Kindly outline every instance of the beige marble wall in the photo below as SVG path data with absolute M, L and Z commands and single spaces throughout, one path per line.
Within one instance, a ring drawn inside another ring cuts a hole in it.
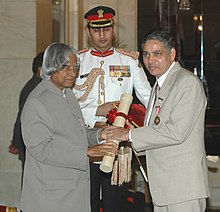
M 120 46 L 129 50 L 137 50 L 137 0 L 120 0 L 120 2 L 116 0 L 108 1 L 104 2 L 100 0 L 63 0 L 60 5 L 53 5 L 53 17 L 54 21 L 58 24 L 55 30 L 59 35 L 60 41 L 67 43 L 73 46 L 77 49 L 82 49 L 88 47 L 87 34 L 86 36 L 85 29 L 86 23 L 83 17 L 86 12 L 93 7 L 101 5 L 109 6 L 115 9 L 116 13 L 115 21 L 116 25 L 116 36 L 117 40 L 120 44 Z
M 36 23 L 35 19 L 36 15 L 35 0 L 0 0 L 0 120 L 1 118 L 0 125 L 0 204 L 15 206 L 18 204 L 18 200 L 20 187 L 20 179 L 21 165 L 16 156 L 8 153 L 8 147 L 12 135 L 13 125 L 15 120 L 18 107 L 18 96 L 22 87 L 32 74 L 31 73 L 31 67 L 32 59 L 35 55 L 36 51 Z

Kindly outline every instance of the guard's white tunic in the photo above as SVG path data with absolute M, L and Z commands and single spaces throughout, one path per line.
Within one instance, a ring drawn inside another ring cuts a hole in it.
M 103 62 L 102 68 L 105 72 L 104 79 L 104 83 L 105 87 L 104 92 L 100 87 L 99 81 L 100 75 L 97 78 L 86 100 L 80 104 L 84 118 L 86 123 L 89 127 L 93 127 L 96 121 L 106 121 L 106 117 L 95 116 L 98 105 L 98 100 L 100 97 L 101 103 L 115 101 L 120 100 L 121 94 L 126 93 L 132 94 L 134 88 L 136 95 L 141 102 L 146 106 L 148 102 L 150 94 L 151 88 L 149 82 L 145 73 L 143 69 L 140 65 L 138 59 L 133 59 L 132 57 L 118 52 L 113 48 L 108 51 L 110 55 L 107 52 L 107 56 L 103 55 L 95 56 L 90 53 L 96 51 L 92 48 L 87 50 L 79 52 L 80 56 L 80 71 L 79 76 L 76 81 L 76 85 L 82 85 L 86 80 L 90 71 L 94 68 L 100 68 Z M 85 93 L 85 89 L 80 91 L 73 89 L 74 92 L 77 98 L 81 97 Z M 124 70 L 126 74 L 123 74 Z

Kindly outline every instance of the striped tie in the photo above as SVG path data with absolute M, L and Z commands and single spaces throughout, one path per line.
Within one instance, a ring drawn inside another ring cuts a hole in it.
M 153 96 L 149 105 L 149 110 L 147 111 L 149 111 L 145 118 L 145 126 L 148 126 L 149 124 L 151 115 L 156 101 L 158 94 L 158 92 L 160 88 L 158 84 L 158 83 L 157 81 L 155 87 L 154 85 L 154 90 L 152 96 L 153 94 Z

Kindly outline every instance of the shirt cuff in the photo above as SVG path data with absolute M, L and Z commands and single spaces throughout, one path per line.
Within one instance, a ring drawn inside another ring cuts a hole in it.
M 106 142 L 106 140 L 99 140 L 99 134 L 102 129 L 100 128 L 97 132 L 97 140 L 98 144 L 101 144 Z
M 132 142 L 133 142 L 131 138 L 131 130 L 129 130 L 129 136 L 128 134 L 129 138 L 129 141 Z

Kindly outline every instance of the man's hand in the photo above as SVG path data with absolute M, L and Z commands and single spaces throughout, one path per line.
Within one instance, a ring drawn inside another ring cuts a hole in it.
M 127 125 L 129 129 L 134 129 L 136 127 L 133 125 L 134 124 L 128 121 L 130 120 L 126 120 L 126 125 Z
M 107 127 L 101 130 L 100 134 L 103 136 L 101 137 L 106 139 L 104 140 L 111 140 L 128 141 L 129 139 L 129 130 L 131 129 L 128 129 L 120 127 L 110 126 L 111 127 Z
M 98 107 L 96 112 L 96 116 L 101 116 L 106 117 L 106 116 L 110 110 L 116 107 L 117 104 L 118 106 L 119 102 L 120 101 L 115 101 L 111 102 L 108 102 L 103 104 L 99 106 Z
M 90 157 L 101 157 L 105 155 L 110 155 L 112 154 L 117 155 L 118 153 L 118 145 L 116 143 L 112 142 L 104 142 L 106 143 L 99 144 L 95 146 L 88 147 L 87 155 Z
M 14 147 L 12 143 L 11 143 L 8 148 L 9 148 L 9 152 L 12 154 L 13 154 L 17 155 L 18 153 L 18 149 Z
M 105 129 L 108 127 L 104 127 L 100 130 L 99 131 L 98 140 L 100 141 L 107 140 L 107 131 Z

